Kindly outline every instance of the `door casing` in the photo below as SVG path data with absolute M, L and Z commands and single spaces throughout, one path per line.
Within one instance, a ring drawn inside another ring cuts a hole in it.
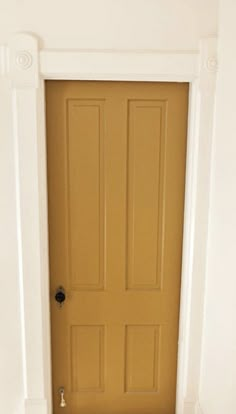
M 45 108 L 44 79 L 72 79 L 148 81 L 182 81 L 190 83 L 187 162 L 186 179 L 182 276 L 178 364 L 176 414 L 191 414 L 198 409 L 198 391 L 200 372 L 205 275 L 207 256 L 207 240 L 210 181 L 212 122 L 214 110 L 215 81 L 217 68 L 216 51 L 216 38 L 210 38 L 203 40 L 199 51 L 91 51 L 39 50 L 37 39 L 29 34 L 19 33 L 11 38 L 8 45 L 2 49 L 0 64 L 3 73 L 9 77 L 12 96 L 13 135 L 15 139 L 18 241 L 22 334 L 23 367 L 24 375 L 24 403 L 23 412 L 29 414 L 52 414 L 51 393 L 50 341 L 48 250 L 46 160 Z

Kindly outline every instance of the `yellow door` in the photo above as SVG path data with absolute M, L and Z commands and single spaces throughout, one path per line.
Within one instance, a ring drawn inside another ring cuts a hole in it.
M 167 83 L 48 81 L 46 85 L 49 223 L 51 302 L 52 361 L 54 414 L 175 414 L 175 403 L 179 309 L 183 221 L 187 118 L 188 84 Z

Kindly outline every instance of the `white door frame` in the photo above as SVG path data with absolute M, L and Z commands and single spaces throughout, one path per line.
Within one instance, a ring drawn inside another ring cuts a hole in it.
M 195 414 L 199 411 L 198 396 L 201 360 L 202 325 L 203 321 L 205 279 L 207 255 L 208 213 L 211 163 L 215 85 L 217 67 L 216 50 L 216 39 L 212 37 L 201 40 L 199 50 L 194 51 L 92 50 L 39 50 L 37 38 L 26 33 L 18 33 L 10 39 L 8 46 L 2 47 L 0 51 L 0 68 L 4 76 L 9 77 L 9 86 L 12 92 L 12 112 L 14 129 L 17 191 L 19 275 L 21 290 L 21 313 L 24 380 L 24 414 L 52 414 L 51 379 L 49 291 L 47 204 L 46 148 L 44 79 L 68 79 L 190 82 L 186 183 L 181 301 L 178 362 L 176 414 Z

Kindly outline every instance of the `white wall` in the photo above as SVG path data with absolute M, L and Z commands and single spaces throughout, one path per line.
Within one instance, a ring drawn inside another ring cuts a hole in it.
M 235 47 L 236 31 L 236 0 L 221 0 L 219 18 L 219 69 L 217 86 L 216 105 L 215 134 L 213 145 L 212 187 L 210 205 L 210 213 L 208 269 L 206 292 L 202 369 L 200 393 L 200 403 L 203 414 L 236 414 L 236 408 L 236 125 L 236 107 L 235 103 L 236 91 L 236 51 Z
M 216 0 L 63 0 L 0 0 L 0 13 L 1 17 L 0 32 L 0 43 L 7 42 L 9 37 L 12 32 L 24 30 L 37 33 L 41 39 L 43 47 L 52 48 L 58 47 L 63 48 L 128 48 L 193 49 L 198 48 L 198 41 L 200 36 L 215 34 L 217 27 L 216 21 L 217 15 Z
M 10 35 L 17 31 L 27 31 L 35 33 L 39 36 L 41 47 L 52 48 L 98 48 L 107 49 L 111 48 L 134 49 L 175 49 L 188 50 L 197 49 L 199 38 L 217 33 L 217 0 L 63 0 L 0 0 L 0 45 L 7 43 Z M 17 251 L 16 201 L 14 147 L 12 128 L 12 120 L 9 116 L 11 101 L 8 86 L 8 80 L 0 77 L 0 175 L 1 179 L 0 232 L 1 285 L 2 291 L 0 302 L 1 326 L 0 359 L 0 412 L 6 414 L 20 414 L 22 409 L 23 381 L 21 346 L 19 296 L 19 267 Z M 205 402 L 208 390 L 203 382 L 202 400 Z M 208 348 L 205 344 L 205 364 L 209 363 L 208 349 L 210 349 L 210 342 Z M 227 165 L 227 157 L 232 160 L 233 152 L 224 153 L 224 161 Z M 219 138 L 219 145 L 217 155 L 222 152 L 222 142 Z M 219 230 L 217 222 L 211 222 L 214 228 Z M 208 306 L 211 314 L 211 303 L 209 297 Z M 225 170 L 225 176 L 231 178 L 229 172 Z M 224 232 L 231 231 L 228 225 Z M 204 414 L 213 414 L 212 409 Z M 224 97 L 223 86 L 220 94 Z M 225 192 L 228 188 L 221 184 Z M 232 257 L 227 267 L 230 269 Z M 215 246 L 217 253 L 219 248 Z

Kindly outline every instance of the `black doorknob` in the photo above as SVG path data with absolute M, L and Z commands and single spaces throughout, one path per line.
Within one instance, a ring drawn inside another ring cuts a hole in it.
M 57 290 L 55 295 L 55 299 L 60 305 L 65 301 L 66 297 L 65 291 L 63 287 L 60 286 Z

